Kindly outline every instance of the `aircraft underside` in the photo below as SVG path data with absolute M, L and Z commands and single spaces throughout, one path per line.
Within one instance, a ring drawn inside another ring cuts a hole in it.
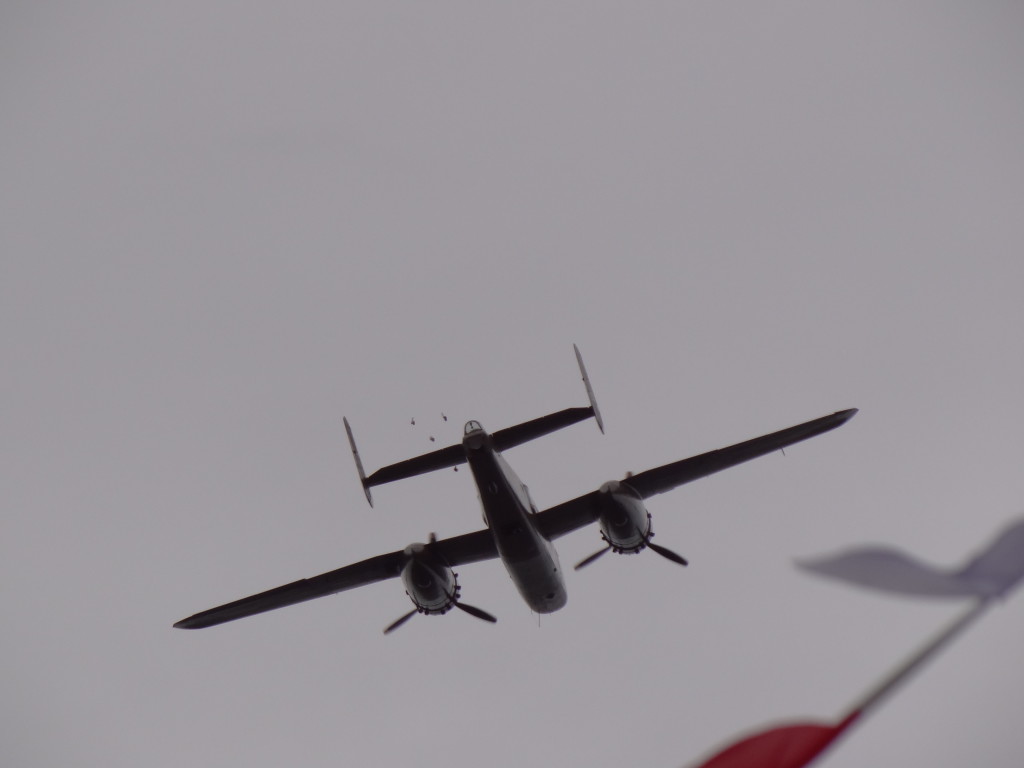
M 632 555 L 647 549 L 682 566 L 688 564 L 684 557 L 654 542 L 651 516 L 643 502 L 652 496 L 832 430 L 849 421 L 857 409 L 841 411 L 774 432 L 604 483 L 601 487 L 538 512 L 526 488 L 502 456 L 502 451 L 592 417 L 603 433 L 603 423 L 578 348 L 575 352 L 590 405 L 566 409 L 488 434 L 476 420 L 465 424 L 462 442 L 383 467 L 366 476 L 347 418 L 343 421 L 362 486 L 372 506 L 371 487 L 466 463 L 470 466 L 482 504 L 487 528 L 439 540 L 431 534 L 430 541 L 379 555 L 206 610 L 176 622 L 174 626 L 187 629 L 208 627 L 385 580 L 400 579 L 414 608 L 385 629 L 388 633 L 416 614 L 442 615 L 454 608 L 489 622 L 497 621 L 490 613 L 462 602 L 455 566 L 500 558 L 524 601 L 537 613 L 551 613 L 567 605 L 567 596 L 559 559 L 552 540 L 596 523 L 604 546 L 574 566 L 579 569 L 609 552 Z
M 568 599 L 556 549 L 538 530 L 534 521 L 533 505 L 525 486 L 501 455 L 493 450 L 485 433 L 480 430 L 478 441 L 472 433 L 465 439 L 467 459 L 479 491 L 485 519 L 492 534 L 500 557 L 518 591 L 530 608 L 539 613 L 551 613 L 563 607 Z

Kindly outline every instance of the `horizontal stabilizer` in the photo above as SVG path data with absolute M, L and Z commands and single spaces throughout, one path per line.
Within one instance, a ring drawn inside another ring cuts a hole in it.
M 457 444 L 384 467 L 376 471 L 363 481 L 366 488 L 438 470 L 457 466 L 466 462 L 465 450 L 461 444 Z
M 587 419 L 593 417 L 603 433 L 603 425 L 591 385 L 578 348 L 574 345 L 575 354 L 590 403 L 588 407 L 567 408 L 490 434 L 492 448 L 500 452 Z M 460 443 L 386 466 L 366 476 L 347 421 L 345 425 L 362 484 L 372 507 L 371 487 L 467 463 L 465 448 Z
M 584 420 L 593 416 L 595 411 L 590 407 L 578 407 L 567 409 L 531 420 L 524 423 L 497 431 L 491 435 L 493 447 L 500 452 Z
M 371 487 L 466 463 L 465 449 L 460 443 L 383 467 L 361 480 L 367 491 Z M 590 407 L 568 408 L 491 434 L 493 448 L 499 452 L 568 426 L 591 417 L 594 413 Z

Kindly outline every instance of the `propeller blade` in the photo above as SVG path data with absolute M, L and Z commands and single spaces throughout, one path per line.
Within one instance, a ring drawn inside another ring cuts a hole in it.
M 574 570 L 579 570 L 587 565 L 588 565 L 603 555 L 611 549 L 611 547 L 606 547 L 600 550 L 599 550 L 582 560 L 574 566 Z
M 476 607 L 459 602 L 455 602 L 455 606 L 465 612 L 475 617 L 495 624 L 497 621 L 496 617 Z
M 382 631 L 386 635 L 402 625 L 419 611 L 415 609 L 402 616 Z
M 688 565 L 687 560 L 673 551 L 649 541 L 648 542 L 648 546 L 655 552 L 665 558 L 684 566 Z

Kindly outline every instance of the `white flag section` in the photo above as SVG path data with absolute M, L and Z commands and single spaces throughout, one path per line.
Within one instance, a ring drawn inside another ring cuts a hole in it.
M 989 547 L 959 569 L 941 569 L 924 563 L 898 550 L 886 547 L 862 547 L 833 556 L 797 561 L 799 567 L 812 573 L 873 589 L 907 595 L 947 598 L 969 597 L 986 598 L 1006 595 L 1024 576 L 1024 519 L 1007 527 Z

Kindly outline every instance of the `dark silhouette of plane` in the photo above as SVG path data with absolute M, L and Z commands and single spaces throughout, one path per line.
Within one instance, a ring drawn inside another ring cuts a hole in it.
M 598 489 L 539 512 L 527 489 L 503 457 L 502 451 L 592 417 L 603 434 L 603 423 L 581 355 L 573 345 L 590 405 L 570 408 L 489 434 L 475 419 L 465 424 L 462 442 L 390 465 L 366 476 L 347 418 L 344 423 L 366 499 L 372 505 L 371 487 L 433 471 L 468 464 L 480 496 L 487 528 L 450 538 L 419 543 L 198 613 L 176 623 L 175 627 L 188 629 L 203 628 L 400 576 L 414 608 L 384 630 L 389 633 L 417 613 L 440 616 L 455 607 L 487 621 L 497 621 L 492 615 L 460 601 L 461 588 L 453 567 L 499 557 L 526 603 L 537 613 L 551 613 L 566 605 L 566 588 L 553 539 L 596 522 L 606 546 L 575 566 L 580 569 L 608 551 L 632 555 L 647 548 L 672 561 L 686 566 L 686 559 L 653 541 L 652 519 L 643 502 L 648 497 L 834 429 L 852 418 L 858 409 L 845 410 L 750 440 L 605 483 Z

